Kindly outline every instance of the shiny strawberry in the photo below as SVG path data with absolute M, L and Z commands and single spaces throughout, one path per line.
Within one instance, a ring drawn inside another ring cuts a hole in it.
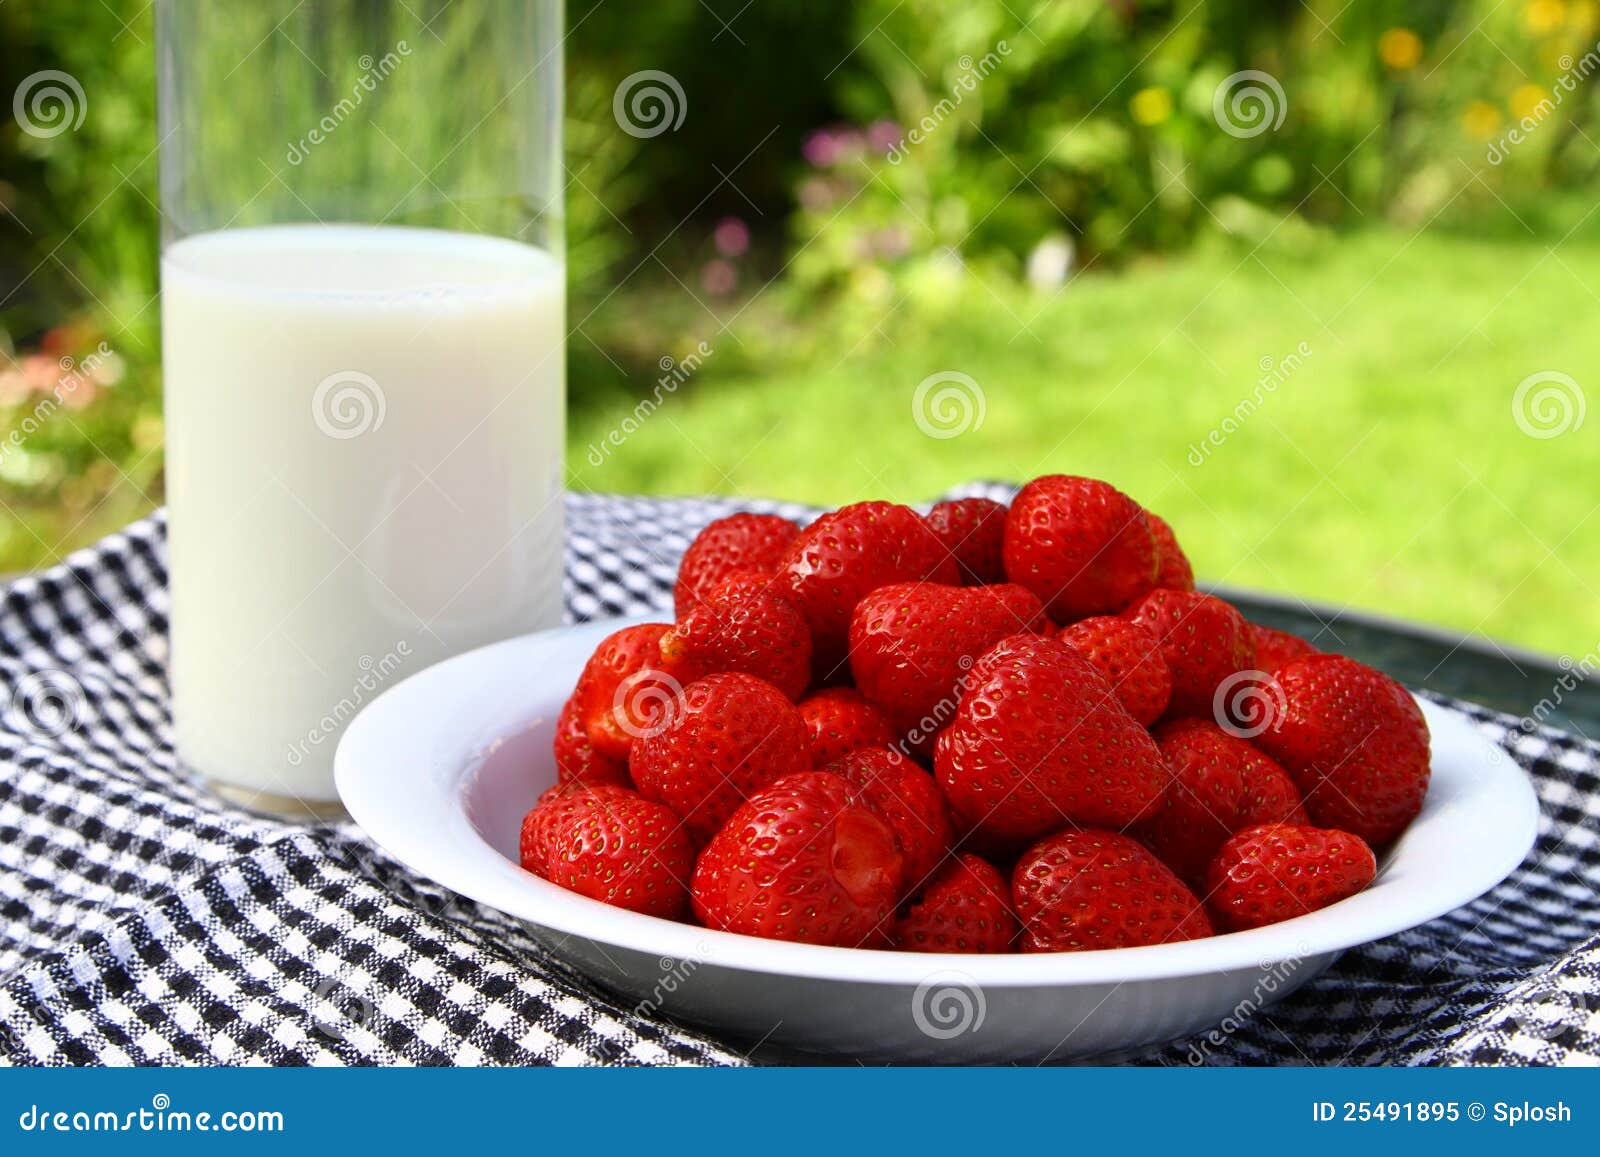
M 1117 833 L 1088 829 L 1067 829 L 1045 838 L 1029 849 L 1017 864 L 1012 877 L 1013 907 L 1022 928 L 1023 952 L 1057 952 L 1133 947 L 1197 939 L 1214 934 L 1202 903 L 1169 868 L 1133 838 Z
M 1128 714 L 1103 676 L 1070 646 L 1050 637 L 1013 636 L 979 659 L 952 722 L 940 735 L 935 750 L 935 774 L 957 816 L 990 841 L 1019 843 L 1035 839 L 1069 822 L 1120 828 L 1154 811 L 1172 776 L 1150 735 Z
M 895 945 L 903 951 L 942 953 L 1003 953 L 1011 951 L 1017 928 L 1010 907 L 1009 885 L 999 871 L 980 857 L 964 853 L 947 861 L 895 925 Z
M 811 633 L 805 618 L 787 598 L 752 588 L 746 580 L 718 586 L 659 640 L 663 666 L 690 680 L 721 672 L 742 672 L 768 680 L 791 699 L 798 699 L 809 685 L 811 673 Z
M 674 594 L 676 615 L 681 618 L 693 610 L 700 600 L 735 570 L 775 574 L 780 559 L 798 534 L 799 526 L 787 519 L 769 514 L 740 513 L 713 521 L 701 530 L 690 544 L 681 561 Z
M 1306 808 L 1314 823 L 1353 833 L 1375 846 L 1397 837 L 1420 812 L 1430 779 L 1429 731 L 1419 707 L 1404 687 L 1380 672 L 1345 656 L 1318 654 L 1290 662 L 1273 673 L 1282 697 L 1267 726 L 1254 742 L 1284 766 L 1304 795 Z
M 630 772 L 642 795 L 672 807 L 699 840 L 712 835 L 747 796 L 779 777 L 810 768 L 810 747 L 805 725 L 795 707 L 779 689 L 764 680 L 742 673 L 713 674 L 688 685 L 657 727 L 636 741 L 630 757 Z
M 1140 723 L 1148 727 L 1161 717 L 1168 705 L 1172 689 L 1172 674 L 1156 638 L 1144 627 L 1115 616 L 1096 616 L 1067 625 L 1056 636 L 1082 655 L 1104 675 L 1129 713 Z
M 896 901 L 902 886 L 902 860 L 891 828 L 863 799 L 858 789 L 834 773 L 812 771 L 783 777 L 760 790 L 738 807 L 701 853 L 692 882 L 693 911 L 708 928 L 774 939 L 846 947 L 886 943 Z
M 1360 837 L 1343 831 L 1293 824 L 1268 824 L 1248 828 L 1232 836 L 1221 848 L 1208 869 L 1209 907 L 1220 929 L 1239 931 L 1281 922 L 1325 907 L 1363 891 L 1376 877 L 1376 861 L 1371 849 Z
M 1270 674 L 1289 662 L 1311 655 L 1320 653 L 1319 649 L 1300 637 L 1291 633 L 1250 622 L 1248 629 L 1255 652 L 1254 667 L 1262 672 Z
M 897 739 L 896 733 L 883 713 L 853 688 L 833 687 L 820 690 L 800 701 L 797 706 L 810 734 L 813 768 L 823 768 L 861 747 L 887 746 Z
M 932 776 L 918 764 L 896 750 L 885 747 L 859 748 L 828 768 L 860 789 L 863 798 L 883 817 L 895 833 L 903 859 L 906 889 L 918 889 L 930 878 L 949 851 L 954 835 L 947 804 Z
M 622 789 L 578 790 L 537 806 L 523 820 L 523 867 L 559 886 L 613 906 L 669 919 L 677 919 L 688 913 L 689 883 L 695 862 L 694 848 L 678 817 L 669 808 Z
M 1046 475 L 1026 484 L 1014 499 L 1006 520 L 1003 553 L 1007 578 L 1032 590 L 1044 603 L 1053 619 L 1064 624 L 1086 617 L 1119 611 L 1154 587 L 1157 563 L 1156 545 L 1148 519 L 1140 505 L 1108 483 L 1078 476 Z
M 1006 581 L 1002 554 L 1007 507 L 999 503 L 980 496 L 939 502 L 933 506 L 926 517 L 928 523 L 948 551 L 955 557 L 961 572 L 961 580 L 964 585 L 998 584 Z
M 1252 667 L 1254 656 L 1247 624 L 1234 607 L 1215 596 L 1162 588 L 1152 591 L 1127 610 L 1123 616 L 1151 631 L 1156 636 L 1173 675 L 1173 689 L 1167 715 L 1174 717 L 1213 717 L 1218 686 L 1230 675 Z
M 1146 515 L 1156 547 L 1157 567 L 1154 587 L 1188 591 L 1195 590 L 1195 580 L 1191 564 L 1178 542 L 1170 525 L 1159 516 L 1147 510 Z
M 1305 823 L 1306 816 L 1299 793 L 1285 771 L 1273 760 L 1246 741 L 1227 732 L 1210 720 L 1184 719 L 1161 725 L 1153 735 L 1175 779 L 1158 810 L 1134 832 L 1158 857 L 1194 888 L 1204 888 L 1207 868 L 1225 839 L 1245 827 L 1274 822 Z
M 885 502 L 862 502 L 825 514 L 805 529 L 790 546 L 781 565 L 791 596 L 811 623 L 814 640 L 814 669 L 820 682 L 831 678 L 844 663 L 851 615 L 857 603 L 871 591 L 891 583 L 926 580 L 955 585 L 959 582 L 958 566 L 924 519 L 910 508 Z
M 928 753 L 939 730 L 954 712 L 964 678 L 975 659 L 1007 635 L 1044 630 L 1051 626 L 1037 597 L 1014 583 L 963 588 L 922 582 L 886 585 L 870 593 L 857 604 L 850 625 L 850 665 L 858 690 L 881 709 L 899 733 L 907 735 L 911 750 Z
M 576 692 L 567 701 L 557 718 L 553 742 L 553 749 L 558 779 L 561 783 L 580 782 L 591 785 L 606 783 L 631 786 L 625 760 L 602 755 L 593 746 L 582 718 L 579 701 L 580 695 Z
M 662 713 L 681 689 L 681 681 L 673 671 L 663 668 L 659 647 L 661 638 L 670 628 L 668 624 L 651 623 L 623 628 L 604 639 L 583 668 L 575 693 L 578 713 L 595 751 L 612 760 L 626 760 L 635 739 L 656 725 Z

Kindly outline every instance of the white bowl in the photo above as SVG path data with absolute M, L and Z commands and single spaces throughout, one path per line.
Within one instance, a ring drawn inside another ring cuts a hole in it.
M 432 666 L 385 692 L 351 723 L 336 753 L 336 779 L 344 805 L 375 842 L 404 865 L 462 895 L 520 918 L 548 949 L 647 1013 L 658 1013 L 751 1043 L 768 1039 L 809 1050 L 866 1058 L 953 1061 L 1082 1057 L 1189 1034 L 1282 998 L 1326 968 L 1340 951 L 1422 924 L 1480 896 L 1510 874 L 1534 843 L 1537 799 L 1523 771 L 1460 715 L 1422 701 L 1432 734 L 1433 778 L 1421 816 L 1381 861 L 1377 880 L 1366 892 L 1304 917 L 1253 931 L 1155 947 L 1044 955 L 964 956 L 827 948 L 746 937 L 630 913 L 572 894 L 523 871 L 517 861 L 520 820 L 554 775 L 551 741 L 553 722 L 591 651 L 604 636 L 633 620 L 611 620 L 511 639 Z

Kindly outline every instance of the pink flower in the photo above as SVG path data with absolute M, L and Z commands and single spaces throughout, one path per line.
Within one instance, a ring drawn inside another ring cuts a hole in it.
M 700 270 L 700 282 L 706 292 L 714 296 L 723 296 L 733 291 L 738 283 L 738 271 L 732 263 L 720 258 L 707 261 Z
M 902 138 L 901 127 L 893 120 L 881 119 L 868 126 L 867 139 L 873 150 L 888 154 Z
M 748 249 L 750 240 L 749 229 L 743 221 L 735 216 L 722 219 L 716 226 L 713 235 L 714 244 L 718 252 L 726 257 L 735 257 L 743 255 Z
M 835 197 L 833 189 L 827 180 L 817 177 L 811 177 L 803 182 L 798 191 L 799 200 L 803 207 L 811 211 L 819 211 L 833 204 Z
M 818 130 L 808 136 L 803 145 L 802 151 L 806 161 L 815 167 L 824 168 L 831 166 L 836 158 L 838 150 L 834 135 L 829 130 Z

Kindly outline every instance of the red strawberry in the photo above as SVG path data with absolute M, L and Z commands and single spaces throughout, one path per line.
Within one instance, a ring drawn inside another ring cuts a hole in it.
M 1146 514 L 1156 547 L 1157 563 L 1155 587 L 1188 591 L 1196 589 L 1192 567 L 1169 524 L 1159 516 L 1147 510 Z
M 1353 833 L 1375 846 L 1399 836 L 1421 809 L 1430 778 L 1429 732 L 1420 708 L 1402 686 L 1379 671 L 1344 656 L 1319 654 L 1289 662 L 1273 674 L 1282 696 L 1265 729 L 1254 742 L 1280 762 L 1303 792 L 1307 811 L 1315 823 Z
M 699 604 L 660 639 L 660 652 L 664 666 L 691 680 L 718 672 L 742 672 L 768 680 L 792 700 L 801 697 L 809 683 L 811 672 L 811 631 L 802 613 L 785 598 L 751 589 L 742 579 L 731 585 L 725 584 L 712 590 Z
M 670 919 L 680 918 L 688 910 L 688 884 L 694 865 L 694 849 L 677 816 L 669 809 L 626 790 L 611 788 L 574 791 L 535 806 L 523 820 L 522 866 L 564 888 L 617 907 Z
M 810 768 L 810 744 L 803 720 L 784 694 L 768 682 L 743 673 L 713 674 L 690 684 L 657 727 L 637 740 L 630 757 L 630 770 L 642 796 L 668 805 L 684 819 L 691 832 L 702 840 L 714 833 L 748 795 L 784 775 Z
M 563 783 L 580 782 L 591 785 L 610 783 L 631 787 L 625 761 L 602 755 L 591 744 L 580 710 L 579 694 L 575 692 L 564 705 L 556 721 L 553 748 L 558 780 Z
M 603 640 L 584 668 L 575 691 L 579 712 L 590 740 L 597 752 L 611 759 L 626 760 L 635 738 L 651 729 L 658 721 L 661 713 L 681 689 L 681 680 L 670 670 L 663 669 L 659 648 L 660 639 L 670 628 L 667 624 L 649 623 L 620 629 Z
M 1239 931 L 1276 923 L 1312 912 L 1361 892 L 1376 876 L 1376 862 L 1371 848 L 1359 837 L 1344 831 L 1296 824 L 1265 824 L 1241 830 L 1223 845 L 1208 870 L 1209 906 L 1220 928 L 1229 931 Z
M 692 881 L 693 910 L 707 927 L 773 939 L 849 947 L 883 942 L 902 883 L 901 859 L 892 830 L 862 798 L 859 790 L 835 774 L 814 771 L 782 777 L 742 803 L 702 852 Z
M 1148 727 L 1161 717 L 1168 705 L 1172 689 L 1172 673 L 1155 637 L 1144 627 L 1115 616 L 1096 616 L 1073 623 L 1061 629 L 1057 637 L 1082 655 L 1104 675 L 1129 713 L 1140 723 Z
M 927 523 L 908 507 L 882 502 L 862 502 L 825 514 L 800 533 L 787 552 L 782 565 L 791 596 L 807 617 L 814 635 L 814 667 L 820 681 L 832 675 L 845 657 L 851 615 L 859 599 L 879 587 L 893 583 L 927 579 L 956 586 L 960 578 L 956 564 Z
M 946 863 L 896 924 L 896 946 L 905 951 L 973 953 L 1002 953 L 1010 951 L 1016 932 L 1016 922 L 1010 911 L 1009 887 L 1000 872 L 979 856 L 962 854 Z
M 1166 723 L 1153 734 L 1173 773 L 1174 782 L 1154 816 L 1140 824 L 1135 834 L 1165 863 L 1194 887 L 1204 887 L 1207 867 L 1224 841 L 1233 833 L 1256 824 L 1279 822 L 1304 823 L 1306 816 L 1298 791 L 1281 766 L 1243 739 L 1230 734 L 1209 720 L 1187 719 Z
M 1151 631 L 1158 639 L 1172 673 L 1173 689 L 1168 712 L 1170 716 L 1212 717 L 1216 708 L 1214 701 L 1219 684 L 1231 674 L 1251 667 L 1254 658 L 1247 625 L 1233 606 L 1211 595 L 1158 588 L 1130 607 L 1123 616 Z
M 1155 809 L 1171 775 L 1152 738 L 1123 708 L 1103 676 L 1073 649 L 1053 638 L 1017 636 L 1003 641 L 978 661 L 952 722 L 939 736 L 935 754 L 935 773 L 955 813 L 987 839 L 1021 843 L 1070 823 L 1122 827 Z
M 1255 652 L 1254 665 L 1256 669 L 1269 674 L 1291 661 L 1321 652 L 1315 646 L 1295 634 L 1250 622 L 1248 629 Z
M 1052 618 L 1061 623 L 1120 610 L 1153 588 L 1157 565 L 1156 544 L 1144 511 L 1135 501 L 1105 482 L 1076 476 L 1046 475 L 1026 484 L 1015 498 L 1007 516 L 1004 538 L 1004 561 L 1007 578 L 1032 590 L 1046 605 Z
M 676 615 L 681 618 L 692 611 L 699 601 L 726 577 L 736 571 L 775 572 L 780 559 L 799 532 L 799 526 L 788 520 L 772 514 L 740 513 L 713 521 L 701 530 L 688 547 L 681 562 L 674 594 Z
M 1015 867 L 1012 880 L 1014 910 L 1022 926 L 1022 949 L 1026 952 L 1076 951 L 1143 946 L 1201 938 L 1214 934 L 1203 905 L 1171 870 L 1133 838 L 1107 831 L 1067 829 L 1048 837 L 1031 847 Z
M 998 584 L 1006 581 L 1002 555 L 1007 507 L 986 498 L 972 497 L 941 502 L 933 505 L 926 520 L 945 547 L 956 558 L 964 585 Z
M 860 747 L 887 746 L 898 738 L 883 713 L 852 688 L 836 687 L 823 689 L 800 701 L 797 706 L 810 734 L 813 768 L 823 768 Z
M 850 628 L 850 665 L 857 687 L 865 697 L 881 708 L 899 733 L 907 734 L 912 750 L 930 751 L 934 737 L 954 712 L 964 677 L 976 659 L 1005 636 L 1048 629 L 1049 623 L 1036 596 L 1013 584 L 961 588 L 923 582 L 891 584 L 871 592 L 856 605 Z
M 909 890 L 921 887 L 947 855 L 953 839 L 953 828 L 945 800 L 929 772 L 899 752 L 886 747 L 858 749 L 827 769 L 859 787 L 863 798 L 885 819 L 895 834 L 902 854 L 905 885 Z

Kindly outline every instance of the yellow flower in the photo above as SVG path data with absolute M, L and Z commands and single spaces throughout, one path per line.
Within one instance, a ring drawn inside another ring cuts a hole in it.
M 1524 25 L 1531 34 L 1538 35 L 1547 34 L 1562 26 L 1565 21 L 1566 11 L 1563 0 L 1530 0 L 1523 12 Z
M 1411 29 L 1397 27 L 1386 30 L 1379 39 L 1378 48 L 1380 58 L 1387 67 L 1398 71 L 1408 70 L 1416 66 L 1421 59 L 1423 46 L 1419 37 Z
M 1468 105 L 1462 114 L 1462 124 L 1467 133 L 1482 140 L 1490 139 L 1499 128 L 1501 121 L 1501 114 L 1499 109 L 1490 102 L 1479 100 Z
M 1156 87 L 1148 87 L 1137 92 L 1130 101 L 1130 111 L 1134 120 L 1141 125 L 1152 126 L 1160 124 L 1169 119 L 1173 110 L 1173 100 L 1167 89 Z
M 1540 108 L 1549 97 L 1549 93 L 1541 87 L 1533 84 L 1526 84 L 1519 87 L 1512 92 L 1509 103 L 1512 116 L 1518 120 L 1539 114 Z

